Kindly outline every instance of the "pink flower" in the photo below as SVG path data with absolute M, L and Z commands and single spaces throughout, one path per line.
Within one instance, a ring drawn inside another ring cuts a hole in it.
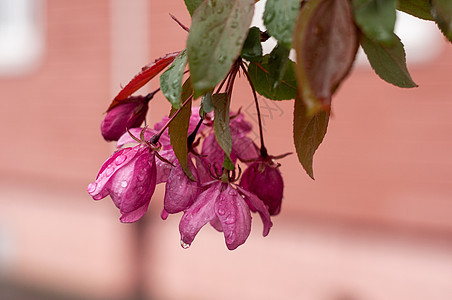
M 268 206 L 269 213 L 272 215 L 276 215 L 280 212 L 283 195 L 283 190 L 284 186 L 281 174 L 277 165 L 268 160 L 255 161 L 247 168 L 242 175 L 240 185 L 243 189 L 255 194 L 260 199 Z
M 94 183 L 88 184 L 88 191 L 95 201 L 110 195 L 114 203 L 119 208 L 121 215 L 120 222 L 134 222 L 140 219 L 146 212 L 150 201 L 155 189 L 156 183 L 156 166 L 154 150 L 148 144 L 140 144 L 134 147 L 121 149 L 113 154 L 102 166 Z
M 252 140 L 246 134 L 250 132 L 252 127 L 250 123 L 244 120 L 244 116 L 241 112 L 236 115 L 231 117 L 230 124 L 230 129 L 232 144 L 230 158 L 235 165 L 237 158 L 244 162 L 248 162 L 259 157 L 259 154 L 257 148 Z M 211 166 L 215 166 L 215 172 L 220 173 L 225 156 L 224 152 L 216 141 L 215 133 L 211 132 L 205 139 L 203 143 L 201 152 L 202 156 L 207 157 L 203 161 L 208 164 L 206 167 L 211 170 Z
M 139 127 L 144 120 L 145 119 L 148 108 L 149 97 L 137 96 L 131 96 L 108 111 L 104 119 L 101 124 L 101 132 L 105 140 L 110 141 L 117 141 L 129 128 Z
M 203 226 L 210 222 L 215 229 L 224 233 L 225 241 L 228 249 L 233 250 L 244 243 L 250 234 L 251 226 L 251 220 L 250 207 L 255 211 L 259 211 L 264 224 L 264 236 L 267 235 L 272 225 L 267 209 L 261 200 L 247 191 L 236 190 L 231 184 L 218 181 L 211 185 L 203 192 L 198 197 L 192 206 L 186 209 L 179 225 L 181 237 L 181 244 L 183 248 L 188 248 L 193 241 L 196 235 Z
M 174 162 L 175 167 L 172 168 L 166 181 L 164 201 L 164 209 L 167 213 L 174 214 L 183 211 L 192 205 L 195 200 L 201 192 L 201 187 L 198 174 L 190 158 L 188 162 L 188 166 L 196 181 L 193 181 L 188 178 L 176 158 Z

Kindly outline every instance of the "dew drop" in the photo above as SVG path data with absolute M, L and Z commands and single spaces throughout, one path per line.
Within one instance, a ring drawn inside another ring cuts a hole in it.
M 182 241 L 184 240 L 180 240 L 180 243 L 183 249 L 188 249 L 190 246 L 191 245 Z
M 226 56 L 223 55 L 219 57 L 218 60 L 219 63 L 222 64 L 226 61 Z M 224 124 L 223 127 L 225 127 Z
M 120 186 L 124 188 L 127 187 L 128 184 L 127 181 L 123 180 L 125 181 L 121 181 L 120 185 L 122 185 Z
M 230 225 L 231 224 L 235 223 L 236 221 L 235 217 L 232 215 L 231 215 L 226 218 L 225 223 Z
M 114 169 L 115 168 L 111 165 L 109 165 L 106 170 L 106 175 L 109 176 L 113 173 Z
M 88 193 L 90 193 L 94 192 L 97 186 L 97 184 L 95 183 L 91 183 L 89 184 L 87 189 Z
M 145 190 L 144 190 L 143 186 L 138 186 L 137 189 L 137 194 L 140 195 L 144 194 Z
M 115 163 L 118 165 L 122 164 L 126 159 L 127 158 L 126 155 L 120 155 L 115 159 Z
M 228 194 L 232 196 L 236 196 L 237 194 L 238 193 L 234 190 L 230 190 Z
M 142 172 L 138 174 L 137 177 L 138 181 L 143 181 L 145 179 L 146 175 L 144 172 Z M 144 169 L 143 171 L 145 171 Z
M 218 212 L 220 215 L 224 215 L 225 214 L 225 210 L 221 208 L 218 210 Z

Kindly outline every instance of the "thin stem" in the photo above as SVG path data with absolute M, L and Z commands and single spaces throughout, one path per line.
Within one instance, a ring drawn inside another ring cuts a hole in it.
M 188 32 L 189 32 L 189 28 L 180 22 L 174 15 L 170 14 L 171 18 L 183 29 Z
M 249 83 L 252 90 L 253 95 L 256 107 L 256 108 L 258 119 L 259 130 L 261 147 L 260 148 L 261 155 L 264 157 L 268 157 L 268 153 L 266 148 L 264 144 L 263 133 L 263 128 L 262 123 L 260 110 L 259 106 L 256 92 L 254 86 L 248 73 L 242 62 L 240 65 Z
M 161 128 L 159 132 L 150 139 L 150 142 L 153 144 L 157 143 L 159 140 L 164 131 L 168 128 L 169 125 L 175 118 L 179 113 L 192 98 L 194 96 L 192 95 L 189 97 L 188 97 L 178 110 L 173 114 L 165 125 Z

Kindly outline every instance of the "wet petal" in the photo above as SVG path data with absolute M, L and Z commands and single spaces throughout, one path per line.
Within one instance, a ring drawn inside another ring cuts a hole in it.
M 217 230 L 217 231 L 222 232 L 223 232 L 222 225 L 218 217 L 216 217 L 210 221 L 211 226 Z
M 196 167 L 197 167 L 199 178 L 201 185 L 212 181 L 213 179 L 210 173 L 209 172 L 207 159 L 206 159 L 203 157 L 195 156 Z
M 121 212 L 129 213 L 136 210 L 149 202 L 155 189 L 156 181 L 156 174 L 155 157 L 154 153 L 150 153 L 148 147 L 141 147 L 142 150 L 139 156 L 133 161 L 123 168 L 119 170 L 113 179 L 110 194 L 115 204 L 119 207 Z
M 272 226 L 273 225 L 271 221 L 270 214 L 267 207 L 262 200 L 252 193 L 244 189 L 239 186 L 237 186 L 239 193 L 244 196 L 244 198 L 252 211 L 254 212 L 258 212 L 262 220 L 263 224 L 263 236 L 267 236 Z
M 157 174 L 156 179 L 156 183 L 159 184 L 167 181 L 169 175 L 173 166 L 170 164 L 157 158 L 156 157 Z M 175 154 L 174 154 L 173 150 L 164 150 L 159 152 L 160 153 L 158 154 L 173 164 L 176 159 Z
M 121 211 L 122 216 L 120 217 L 120 221 L 124 223 L 130 223 L 138 221 L 147 211 L 149 205 L 149 201 L 142 206 L 130 212 L 123 212 Z
M 193 181 L 188 178 L 184 172 L 178 161 L 176 159 L 175 163 L 175 167 L 173 167 L 170 173 L 166 182 L 165 190 L 164 203 L 164 209 L 169 213 L 177 213 L 182 211 L 188 208 L 194 201 L 200 193 L 201 189 L 198 174 L 191 160 L 188 161 L 188 166 L 196 181 Z
M 257 148 L 252 139 L 244 135 L 232 135 L 232 150 L 235 156 L 241 160 L 241 161 L 248 162 L 259 157 L 259 153 Z
M 94 200 L 99 200 L 105 197 L 109 194 L 109 189 L 111 185 L 111 178 L 115 175 L 118 170 L 127 165 L 134 159 L 138 152 L 138 148 L 126 148 L 118 151 L 113 154 L 110 158 L 105 161 L 100 170 L 96 178 L 95 182 L 90 184 L 88 187 L 88 193 L 92 196 Z
M 202 227 L 216 217 L 214 210 L 215 201 L 218 197 L 221 191 L 221 187 L 222 183 L 220 182 L 210 186 L 207 190 L 201 193 L 195 201 L 193 205 L 185 211 L 180 221 L 179 228 L 181 236 L 181 242 L 185 245 L 190 245 L 193 241 L 196 235 Z
M 215 212 L 222 226 L 226 244 L 229 250 L 233 250 L 245 242 L 249 235 L 251 230 L 251 214 L 248 206 L 244 200 L 232 186 L 228 184 L 226 189 L 221 193 L 215 202 Z

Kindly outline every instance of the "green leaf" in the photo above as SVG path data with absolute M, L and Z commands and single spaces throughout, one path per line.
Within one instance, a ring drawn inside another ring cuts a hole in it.
M 185 173 L 191 180 L 196 181 L 188 166 L 188 148 L 187 141 L 189 122 L 191 114 L 191 108 L 192 100 L 189 100 L 189 103 L 187 103 L 169 125 L 170 142 L 172 146 L 174 152 L 181 166 Z M 187 100 L 192 94 L 192 88 L 190 79 L 187 79 L 184 84 L 182 88 L 182 93 L 181 104 Z M 170 116 L 171 116 L 178 110 L 173 107 L 172 106 Z
M 357 24 L 365 35 L 374 40 L 386 45 L 392 45 L 393 41 L 393 35 L 396 18 L 396 10 L 397 0 L 352 0 L 355 19 Z
M 320 144 L 321 144 L 327 131 L 328 124 L 330 115 L 328 111 L 319 111 L 314 115 L 308 117 L 305 104 L 301 98 L 297 97 L 295 100 L 294 117 L 294 127 L 293 129 L 295 146 L 298 158 L 301 164 L 309 176 L 314 180 L 313 169 L 313 157 Z
M 268 64 L 269 55 L 265 55 L 262 63 L 249 63 L 248 72 L 255 88 L 256 92 L 268 99 L 275 100 L 286 100 L 295 99 L 297 92 L 297 82 L 294 69 L 296 64 L 292 61 L 288 60 L 285 72 L 282 79 L 277 87 L 273 90 L 273 83 L 275 81 L 270 72 L 270 68 Z
M 347 0 L 309 0 L 301 7 L 294 35 L 294 44 L 297 55 L 297 66 L 296 70 L 299 93 L 306 105 L 308 114 L 313 115 L 322 109 L 329 110 L 332 95 L 351 69 L 358 47 L 358 33 L 353 18 L 351 3 Z
M 268 61 L 269 70 L 270 74 L 272 89 L 277 89 L 284 75 L 286 70 L 287 64 L 289 60 L 288 55 L 289 57 L 290 50 L 281 44 L 277 44 L 270 54 Z
M 162 92 L 165 96 L 170 102 L 174 108 L 178 109 L 181 103 L 180 98 L 181 100 L 182 84 L 183 76 L 185 68 L 187 61 L 187 57 L 186 50 L 183 50 L 168 69 L 160 76 L 160 87 Z
M 219 82 L 225 78 L 234 62 L 238 57 L 244 44 L 253 15 L 254 9 L 254 0 L 205 0 L 196 10 L 192 17 L 192 24 L 187 41 L 188 58 L 190 71 L 194 90 L 194 97 L 196 98 L 213 89 Z
M 202 98 L 201 103 L 199 110 L 199 114 L 202 119 L 204 119 L 207 113 L 209 113 L 214 110 L 214 109 L 211 98 L 212 96 L 212 92 L 207 92 L 209 93 L 204 94 Z
M 448 40 L 452 42 L 452 0 L 432 0 L 432 14 L 438 26 L 444 35 Z
M 190 15 L 192 16 L 195 10 L 199 7 L 203 0 L 184 0 L 185 4 Z
M 416 83 L 414 83 L 408 71 L 406 64 L 405 53 L 403 45 L 399 38 L 394 33 L 394 44 L 390 47 L 382 45 L 368 38 L 364 35 L 361 36 L 361 44 L 363 49 L 366 54 L 371 65 L 380 78 L 390 83 L 399 87 L 406 88 L 417 87 Z
M 218 143 L 225 153 L 225 158 L 226 156 L 230 161 L 230 156 L 232 148 L 232 140 L 230 132 L 229 123 L 229 104 L 228 97 L 226 93 L 221 93 L 219 94 L 214 94 L 211 98 L 214 109 L 215 116 L 214 119 L 214 126 L 215 136 Z M 229 166 L 230 168 L 230 164 L 226 163 L 226 158 L 225 159 L 224 167 Z
M 249 31 L 246 39 L 242 49 L 241 56 L 244 59 L 251 62 L 260 62 L 262 59 L 262 48 L 260 34 L 260 29 L 256 27 L 252 27 Z
M 266 26 L 268 33 L 289 49 L 292 47 L 292 39 L 294 27 L 297 17 L 300 6 L 300 0 L 267 0 L 263 17 L 264 25 Z
M 427 20 L 433 20 L 433 18 L 431 14 L 431 8 L 429 0 L 399 0 L 398 3 L 398 8 L 399 10 L 419 18 Z

